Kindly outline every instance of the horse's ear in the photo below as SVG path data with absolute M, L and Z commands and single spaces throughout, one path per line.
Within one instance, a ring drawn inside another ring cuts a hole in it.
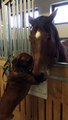
M 33 27 L 34 23 L 34 19 L 30 16 L 28 16 L 29 20 L 29 22 Z
M 52 22 L 55 17 L 57 13 L 57 8 L 49 17 L 49 21 Z

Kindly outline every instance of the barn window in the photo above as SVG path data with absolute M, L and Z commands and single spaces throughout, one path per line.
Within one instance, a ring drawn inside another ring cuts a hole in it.
M 54 20 L 54 23 L 57 24 L 61 24 L 68 23 L 68 1 L 64 1 L 64 2 L 55 3 L 51 5 L 51 12 L 52 12 L 57 9 L 58 9 L 57 12 L 57 14 Z

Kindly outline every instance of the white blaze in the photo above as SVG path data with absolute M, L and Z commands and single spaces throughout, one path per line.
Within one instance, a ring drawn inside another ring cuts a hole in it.
M 35 35 L 36 39 L 38 39 L 41 35 L 40 31 L 37 31 Z

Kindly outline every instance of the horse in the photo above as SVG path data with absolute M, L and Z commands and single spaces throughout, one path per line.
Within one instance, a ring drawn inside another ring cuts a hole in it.
M 31 25 L 30 32 L 29 41 L 30 39 L 32 54 L 34 62 L 33 73 L 35 74 L 39 74 L 43 73 L 44 75 L 44 72 L 48 73 L 48 71 L 53 65 L 54 64 L 57 62 L 67 62 L 68 64 L 68 41 L 64 42 L 66 41 L 60 41 L 59 35 L 56 27 L 53 20 L 54 20 L 55 17 L 57 13 L 57 11 L 56 9 L 53 13 L 48 16 L 40 16 L 36 18 L 35 19 L 30 16 L 29 17 L 29 22 Z

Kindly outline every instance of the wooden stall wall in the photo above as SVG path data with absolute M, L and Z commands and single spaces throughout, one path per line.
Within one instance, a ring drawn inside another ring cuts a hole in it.
M 17 108 L 17 112 L 15 109 L 15 117 L 17 117 L 16 120 L 68 120 L 68 64 L 64 65 L 66 64 L 61 65 L 63 64 L 58 65 L 60 66 L 56 66 L 52 68 L 50 74 L 50 78 L 47 80 L 48 82 L 47 81 L 48 85 L 48 96 L 46 100 L 41 98 L 30 95 L 27 95 L 27 96 L 20 104 Z M 59 75 L 59 70 L 61 71 Z M 17 113 L 18 111 L 18 115 Z
M 26 98 L 23 99 L 15 109 L 13 113 L 14 115 L 14 116 L 13 120 L 68 120 L 68 64 L 60 65 L 60 68 L 59 66 L 55 66 L 51 69 L 50 76 L 49 80 L 47 80 L 48 86 L 48 95 L 47 99 L 45 99 L 31 95 L 27 95 Z M 3 66 L 5 62 L 5 60 L 0 60 L 0 95 L 1 97 L 3 93 L 6 85 L 6 81 L 7 83 L 5 76 L 3 80 L 2 76 L 3 70 Z M 60 74 L 59 75 L 59 70 L 61 70 Z M 65 81 L 63 80 L 64 78 L 65 80 Z

